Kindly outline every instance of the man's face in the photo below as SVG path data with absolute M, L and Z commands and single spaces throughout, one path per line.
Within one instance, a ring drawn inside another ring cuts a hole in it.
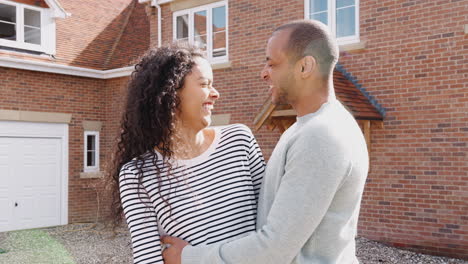
M 285 52 L 285 48 L 289 38 L 289 31 L 285 30 L 280 30 L 282 31 L 275 32 L 268 42 L 266 50 L 266 63 L 261 73 L 262 78 L 266 81 L 270 88 L 269 93 L 272 97 L 272 103 L 277 104 L 283 104 L 290 103 L 294 98 L 294 90 L 296 82 L 294 76 L 294 67 L 290 62 Z

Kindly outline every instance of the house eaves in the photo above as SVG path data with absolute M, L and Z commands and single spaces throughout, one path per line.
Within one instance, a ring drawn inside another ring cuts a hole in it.
M 347 72 L 343 65 L 342 65 L 338 63 L 337 64 L 335 68 L 337 71 L 341 72 L 344 77 L 354 85 L 354 87 L 358 89 L 367 99 L 375 108 L 382 117 L 383 118 L 385 118 L 386 114 L 386 112 L 385 108 L 381 106 L 373 96 L 369 94 L 363 86 L 358 82 L 357 78 L 352 75 L 351 73 Z
M 131 66 L 114 69 L 104 70 L 97 70 L 79 67 L 77 67 L 52 63 L 34 61 L 12 58 L 4 58 L 0 57 L 0 67 L 13 68 L 17 69 L 35 71 L 52 73 L 91 78 L 102 79 L 109 79 L 121 77 L 125 77 L 130 76 L 134 69 L 134 66 Z
M 371 121 L 375 123 L 381 123 L 385 117 L 385 110 L 357 81 L 351 74 L 345 71 L 343 65 L 337 65 L 333 73 L 334 90 L 337 98 L 354 117 L 357 121 Z M 275 105 L 271 101 L 271 95 L 265 102 L 259 110 L 253 122 L 255 130 L 260 129 L 264 124 L 268 127 L 278 127 L 282 126 L 283 130 L 296 121 L 296 113 L 292 106 L 288 104 Z

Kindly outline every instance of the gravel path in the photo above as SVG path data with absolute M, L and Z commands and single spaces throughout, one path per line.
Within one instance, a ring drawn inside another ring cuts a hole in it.
M 369 240 L 360 236 L 357 240 L 357 255 L 361 264 L 383 264 L 381 263 L 390 264 L 439 264 L 443 263 L 446 264 L 468 264 L 468 261 L 457 259 L 421 254 L 410 251 L 387 246 L 377 242 Z
M 129 234 L 125 227 L 117 229 L 115 234 L 101 225 L 87 224 L 70 224 L 72 225 L 41 229 L 52 238 L 62 244 L 75 261 L 75 264 L 132 264 Z M 468 264 L 468 261 L 420 254 L 391 247 L 360 237 L 357 240 L 357 254 L 361 264 L 437 264 L 441 263 L 456 264 Z M 0 233 L 0 249 L 5 249 L 9 250 L 12 246 L 8 244 L 8 237 L 13 235 L 14 232 Z M 19 254 L 24 251 L 12 251 L 0 255 L 0 264 L 6 263 L 10 264 L 10 262 L 3 262 L 8 258 L 8 254 Z M 34 262 L 37 260 L 32 260 L 27 264 L 42 264 L 57 263 L 56 261 L 44 262 Z
M 46 229 L 50 235 L 60 241 L 75 259 L 77 264 L 99 264 L 103 263 L 128 264 L 132 264 L 132 257 L 130 237 L 126 228 L 118 228 L 115 233 L 101 225 L 87 224 L 73 224 L 75 225 L 70 225 Z

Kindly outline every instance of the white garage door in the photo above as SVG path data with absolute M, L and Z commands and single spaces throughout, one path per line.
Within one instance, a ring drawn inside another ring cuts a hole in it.
M 13 230 L 53 226 L 66 223 L 66 194 L 67 179 L 65 170 L 68 166 L 64 158 L 68 156 L 66 152 L 68 147 L 67 142 L 68 126 L 64 124 L 49 124 L 0 121 L 0 212 L 0 232 Z

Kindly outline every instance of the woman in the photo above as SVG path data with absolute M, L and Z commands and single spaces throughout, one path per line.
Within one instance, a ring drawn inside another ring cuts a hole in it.
M 209 244 L 239 237 L 255 230 L 257 200 L 265 164 L 260 150 L 251 132 L 246 126 L 237 124 L 223 127 L 211 128 L 211 112 L 219 95 L 213 84 L 213 73 L 210 65 L 201 52 L 191 47 L 172 46 L 150 51 L 137 65 L 129 84 L 127 100 L 121 126 L 121 133 L 112 171 L 114 190 L 114 216 L 118 219 L 123 210 L 131 234 L 134 263 L 163 263 L 162 254 L 163 246 L 160 241 L 162 235 L 176 236 L 187 241 L 193 245 Z

